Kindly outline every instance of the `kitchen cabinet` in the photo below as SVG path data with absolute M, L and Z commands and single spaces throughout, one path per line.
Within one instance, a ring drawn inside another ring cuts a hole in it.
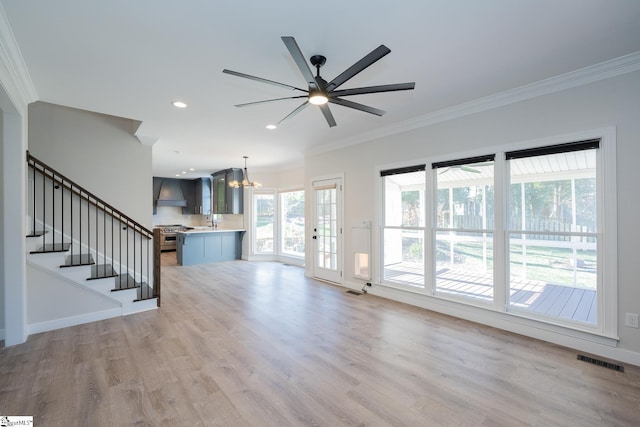
M 196 206 L 200 206 L 200 214 L 205 215 L 211 214 L 211 178 L 205 177 L 196 180 L 195 191 L 196 189 Z
M 236 168 L 232 168 L 215 172 L 212 176 L 213 213 L 218 214 L 243 214 L 243 188 L 241 184 L 238 188 L 229 187 L 229 183 L 233 181 L 241 182 L 243 177 L 242 169 Z
M 211 179 L 207 177 L 190 180 L 183 180 L 182 186 L 184 196 L 187 201 L 187 206 L 182 208 L 182 214 L 196 214 L 209 215 L 211 212 Z
M 207 231 L 191 230 L 181 232 L 177 232 L 176 257 L 179 265 L 191 265 L 203 263 L 234 260 L 241 259 L 243 230 L 211 230 Z

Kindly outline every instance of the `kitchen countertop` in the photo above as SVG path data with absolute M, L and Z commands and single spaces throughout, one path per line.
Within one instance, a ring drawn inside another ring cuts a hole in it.
M 202 226 L 200 227 L 194 227 L 191 229 L 184 231 L 178 231 L 177 234 L 197 234 L 210 233 L 233 232 L 245 232 L 245 229 L 232 229 L 218 228 L 214 228 L 207 226 Z

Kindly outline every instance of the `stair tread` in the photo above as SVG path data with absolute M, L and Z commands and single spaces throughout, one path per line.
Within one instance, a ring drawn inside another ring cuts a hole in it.
M 71 243 L 49 243 L 44 245 L 37 250 L 29 252 L 32 254 L 45 253 L 63 252 L 67 252 L 71 246 Z
M 95 264 L 92 254 L 75 254 L 67 256 L 65 260 L 65 264 L 61 265 L 62 268 L 67 267 L 91 265 Z
M 44 231 L 40 230 L 41 231 L 34 231 L 27 235 L 26 237 L 41 237 L 46 234 L 48 233 L 48 231 Z
M 117 291 L 131 289 L 140 288 L 141 284 L 135 281 L 135 280 L 131 275 L 127 274 L 121 274 L 116 277 L 116 287 L 111 291 Z
M 147 300 L 155 297 L 153 294 L 153 289 L 146 283 L 142 283 L 140 287 L 138 288 L 137 293 L 137 299 L 133 302 Z
M 105 278 L 116 277 L 118 276 L 111 264 L 94 264 L 91 268 L 91 276 L 86 280 L 92 280 Z

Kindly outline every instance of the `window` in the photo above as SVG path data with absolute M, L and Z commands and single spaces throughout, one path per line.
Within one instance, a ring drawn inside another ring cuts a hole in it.
M 425 164 L 413 167 L 381 171 L 384 191 L 383 260 L 383 277 L 385 281 L 416 287 L 424 287 L 424 258 L 425 208 Z
M 280 226 L 281 233 L 280 250 L 281 254 L 299 257 L 303 257 L 305 250 L 305 225 L 304 216 L 305 212 L 304 199 L 304 189 L 297 191 L 280 192 L 280 207 L 281 205 Z
M 427 175 L 423 165 L 381 170 L 382 215 L 380 232 L 381 252 L 380 283 L 404 288 L 413 292 L 450 299 L 572 329 L 594 333 L 611 338 L 617 337 L 617 272 L 615 154 L 615 130 L 601 130 L 597 138 L 579 139 L 569 143 L 522 144 L 514 151 L 495 150 L 494 154 L 432 163 L 431 174 Z
M 525 311 L 549 317 L 596 325 L 598 309 L 598 232 L 597 209 L 598 205 L 597 178 L 597 155 L 599 140 L 505 153 L 509 169 L 510 186 L 508 208 L 509 308 L 515 311 Z
M 435 292 L 491 302 L 494 295 L 493 252 L 494 218 L 494 155 L 445 162 L 433 163 L 433 168 L 437 185 L 436 196 L 436 219 L 434 256 L 435 260 Z
M 275 198 L 273 193 L 254 193 L 254 217 L 255 221 L 254 238 L 254 253 L 259 254 L 271 254 L 275 253 L 274 240 L 275 232 L 274 228 L 275 224 Z

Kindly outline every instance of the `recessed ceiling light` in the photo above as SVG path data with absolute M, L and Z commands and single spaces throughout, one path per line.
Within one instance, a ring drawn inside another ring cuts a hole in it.
M 195 171 L 195 168 L 189 168 L 189 171 Z
M 266 128 L 270 130 L 273 130 L 277 128 L 277 126 L 272 124 L 268 124 L 267 126 L 266 124 Z
M 179 174 L 174 175 L 177 177 L 178 177 L 182 176 Z
M 171 104 L 174 106 L 178 108 L 186 108 L 187 106 L 187 104 L 181 101 L 175 101 Z
M 180 172 L 183 174 L 184 174 L 188 173 L 185 171 Z

